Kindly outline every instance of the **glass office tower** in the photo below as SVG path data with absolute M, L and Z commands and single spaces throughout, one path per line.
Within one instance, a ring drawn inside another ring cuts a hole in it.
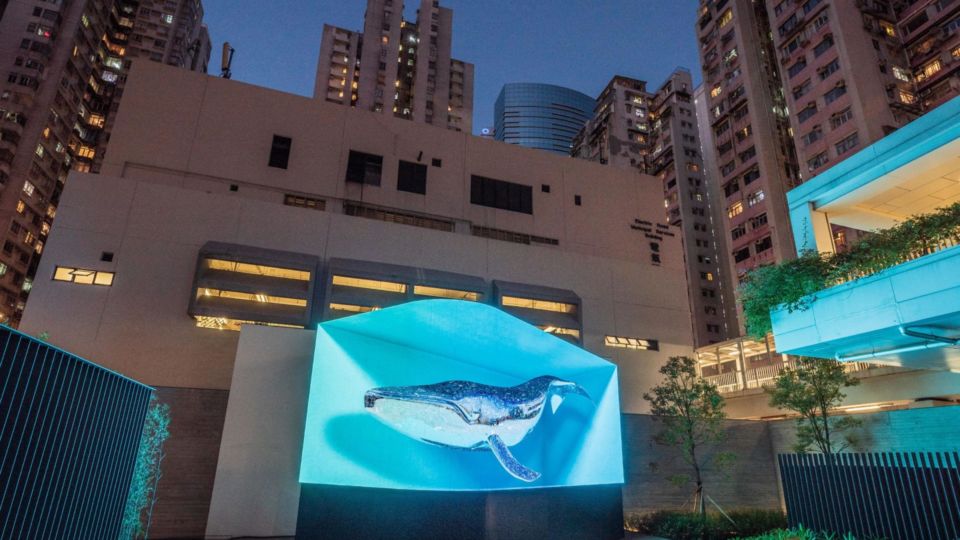
M 573 139 L 586 122 L 592 117 L 595 104 L 594 98 L 574 90 L 554 85 L 535 83 L 510 83 L 502 88 L 495 105 L 495 139 L 509 143 L 569 155 L 571 151 Z

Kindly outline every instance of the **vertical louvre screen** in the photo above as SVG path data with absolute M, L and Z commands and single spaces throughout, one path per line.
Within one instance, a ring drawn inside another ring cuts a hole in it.
M 7 327 L 0 327 L 0 538 L 56 538 L 115 539 L 118 534 L 145 416 L 152 389 Z
M 887 538 L 891 540 L 952 540 L 960 537 L 960 452 L 885 452 L 881 453 L 843 453 L 830 456 L 819 454 L 787 454 L 778 456 L 789 525 L 844 534 L 850 532 L 858 538 Z

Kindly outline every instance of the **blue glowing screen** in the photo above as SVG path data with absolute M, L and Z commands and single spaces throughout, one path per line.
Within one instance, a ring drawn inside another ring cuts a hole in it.
M 300 473 L 301 483 L 426 490 L 495 490 L 623 483 L 617 372 L 615 365 L 486 304 L 453 300 L 423 300 L 320 324 L 312 370 Z

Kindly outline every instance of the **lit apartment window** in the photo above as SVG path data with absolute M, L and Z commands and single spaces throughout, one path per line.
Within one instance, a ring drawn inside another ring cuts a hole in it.
M 288 279 L 300 281 L 309 281 L 311 277 L 311 273 L 307 271 L 241 262 L 216 259 L 206 259 L 208 267 L 212 270 L 217 270 L 270 277 Z
M 896 30 L 894 26 L 890 23 L 886 21 L 880 20 L 879 25 L 886 35 L 892 37 L 896 37 Z
M 268 166 L 276 168 L 287 169 L 292 142 L 292 138 L 275 135 L 274 134 L 269 159 Z
M 463 300 L 476 301 L 480 300 L 480 293 L 475 292 L 444 288 L 418 285 L 414 285 L 414 294 L 420 296 L 426 296 L 440 298 L 446 298 Z
M 305 299 L 292 298 L 261 293 L 250 293 L 210 288 L 200 288 L 197 292 L 198 297 L 218 298 L 223 298 L 248 302 L 254 302 L 268 304 L 274 304 L 301 307 L 306 307 L 307 303 Z
M 304 326 L 245 320 L 241 320 L 224 317 L 202 316 L 195 316 L 196 326 L 200 328 L 235 331 L 240 331 L 243 324 L 262 326 L 290 328 L 302 328 Z
M 898 95 L 899 99 L 902 103 L 909 104 L 915 104 L 917 100 L 916 95 L 908 91 L 900 89 Z
M 608 335 L 605 338 L 605 345 L 614 348 L 622 348 L 638 350 L 648 350 L 659 351 L 659 345 L 658 340 L 627 337 L 612 336 Z
M 747 202 L 749 208 L 755 205 L 764 200 L 765 196 L 763 190 L 759 190 L 747 196 Z
M 52 280 L 70 282 L 78 284 L 91 285 L 111 286 L 114 279 L 114 272 L 99 271 L 72 267 L 56 266 Z
M 744 209 L 742 201 L 738 201 L 732 205 L 728 209 L 728 218 L 732 218 L 742 213 Z
M 939 59 L 936 59 L 922 66 L 921 72 L 917 74 L 917 80 L 920 81 L 924 80 L 934 75 L 942 69 L 942 65 Z
M 718 19 L 717 23 L 719 28 L 722 28 L 728 24 L 732 20 L 733 16 L 731 8 L 726 10 L 726 11 L 722 13 Z
M 712 88 L 712 89 L 710 93 L 711 97 L 715 98 L 721 94 L 722 92 L 722 85 L 718 84 Z
M 369 306 L 365 306 L 353 304 L 334 303 L 330 303 L 329 306 L 330 310 L 351 313 L 364 313 L 380 309 L 379 307 Z
M 510 296 L 503 296 L 501 299 L 501 305 L 505 307 L 514 307 L 562 313 L 576 313 L 576 305 L 567 303 L 535 299 Z
M 402 283 L 353 277 L 338 275 L 334 275 L 332 279 L 332 284 L 341 286 L 381 291 L 404 294 L 407 290 L 407 285 Z
M 319 210 L 325 210 L 325 200 L 288 194 L 284 194 L 284 205 Z
M 548 325 L 543 326 L 538 326 L 542 331 L 558 336 L 567 336 L 575 340 L 579 340 L 581 332 L 577 329 L 559 327 Z
M 892 70 L 894 77 L 902 81 L 906 82 L 910 82 L 912 79 L 911 75 L 909 71 L 903 68 L 897 66 L 893 66 Z

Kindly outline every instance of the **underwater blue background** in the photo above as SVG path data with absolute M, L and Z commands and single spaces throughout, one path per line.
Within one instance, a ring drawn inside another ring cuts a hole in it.
M 619 401 L 616 366 L 491 306 L 459 300 L 424 300 L 319 324 L 311 378 L 299 482 L 364 487 L 429 490 L 497 490 L 623 483 Z M 375 387 L 431 384 L 451 380 L 465 380 L 497 386 L 512 386 L 541 375 L 551 375 L 581 384 L 596 403 L 574 396 L 566 398 L 554 414 L 548 405 L 534 430 L 511 451 L 521 463 L 543 474 L 531 484 L 516 479 L 503 470 L 490 450 L 463 450 L 426 444 L 393 430 L 364 409 L 364 392 Z

